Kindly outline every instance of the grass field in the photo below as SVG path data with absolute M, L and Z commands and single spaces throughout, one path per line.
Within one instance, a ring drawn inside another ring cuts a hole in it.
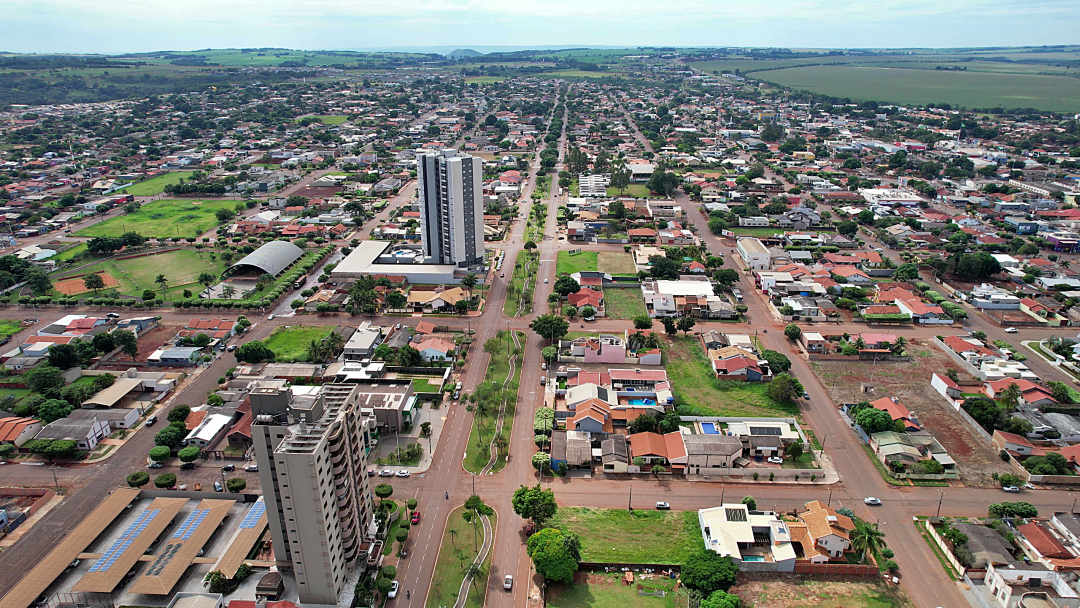
M 498 83 L 507 80 L 507 77 L 485 76 L 474 76 L 470 77 L 466 77 L 464 81 L 468 84 L 474 83 L 483 84 Z
M 744 605 L 756 608 L 907 608 L 914 606 L 899 587 L 890 585 L 879 578 L 824 579 L 812 576 L 769 573 L 740 573 L 737 584 L 728 591 L 740 597 Z
M 425 379 L 412 379 L 411 382 L 412 383 L 414 392 L 421 393 L 438 393 L 440 389 L 440 385 Z
M 474 548 L 474 531 L 476 535 L 476 548 L 482 544 L 483 527 L 480 523 L 474 524 L 467 523 L 462 519 L 463 507 L 458 507 L 449 514 L 444 531 L 436 565 L 433 572 L 426 606 L 430 608 L 441 608 L 455 605 L 459 589 L 467 569 L 478 553 Z M 482 608 L 485 604 L 488 575 L 490 571 L 490 554 L 488 559 L 482 564 L 480 574 L 473 579 L 465 606 L 469 608 Z M 492 530 L 496 530 L 497 516 L 493 515 L 490 519 Z
M 615 275 L 635 275 L 637 270 L 632 257 L 630 253 L 610 252 L 605 251 L 597 253 L 597 270 Z
M 737 236 L 767 237 L 771 237 L 778 232 L 783 232 L 783 230 L 778 228 L 762 228 L 732 228 L 731 231 Z
M 348 118 L 347 116 L 337 115 L 318 115 L 311 117 L 318 120 L 323 124 L 328 125 L 338 125 L 347 122 Z
M 620 288 L 610 287 L 604 290 L 606 318 L 619 319 L 628 319 L 648 313 L 639 288 Z
M 532 312 L 532 299 L 535 291 L 538 268 L 538 262 L 535 256 L 526 251 L 520 251 L 517 256 L 504 304 L 503 314 L 510 317 L 517 316 L 519 305 L 522 298 L 526 297 L 526 303 L 522 309 L 522 314 L 526 315 Z M 528 289 L 524 288 L 526 275 L 529 279 Z M 533 260 L 526 271 L 525 267 L 528 260 Z
M 174 185 L 180 183 L 180 179 L 187 179 L 194 171 L 179 171 L 156 176 L 134 184 L 122 190 L 121 192 L 137 196 L 151 196 L 159 194 L 163 192 L 166 185 Z
M 798 416 L 798 406 L 794 404 L 780 404 L 765 396 L 767 383 L 757 383 L 733 381 L 721 381 L 716 379 L 701 342 L 693 336 L 676 336 L 667 348 L 665 366 L 672 381 L 676 404 L 692 406 L 719 416 Z
M 80 230 L 75 234 L 87 237 L 110 236 L 119 236 L 127 232 L 135 232 L 147 237 L 165 238 L 177 236 L 184 237 L 198 237 L 221 223 L 215 218 L 215 212 L 220 209 L 234 210 L 237 201 L 229 200 L 162 200 L 145 204 L 139 211 L 118 216 Z
M 22 330 L 22 325 L 20 321 L 12 319 L 0 319 L 0 337 L 12 336 Z
M 596 271 L 598 267 L 597 263 L 598 257 L 598 253 L 594 251 L 583 251 L 576 254 L 572 254 L 568 251 L 559 251 L 557 255 L 557 274 L 571 274 L 586 271 Z
M 649 190 L 647 186 L 643 184 L 630 184 L 620 195 L 620 191 L 616 188 L 607 187 L 607 196 L 628 196 L 636 198 L 649 198 Z
M 546 592 L 546 605 L 552 608 L 674 608 L 685 605 L 685 597 L 680 598 L 675 589 L 676 581 L 655 575 L 650 579 L 638 579 L 633 586 L 625 585 L 622 580 L 622 573 L 598 573 L 577 573 L 571 584 L 549 582 Z M 639 589 L 649 593 L 660 590 L 664 591 L 664 597 L 640 594 Z
M 50 259 L 57 261 L 61 261 L 68 260 L 86 251 L 87 247 L 86 243 L 80 243 L 59 253 L 51 258 Z
M 296 362 L 307 361 L 307 348 L 312 340 L 321 340 L 332 332 L 335 327 L 329 326 L 307 326 L 296 325 L 290 327 L 277 330 L 265 341 L 266 346 L 273 351 L 277 362 Z
M 100 262 L 89 267 L 79 269 L 75 274 L 86 274 L 92 272 L 106 272 L 119 282 L 118 292 L 123 295 L 141 296 L 144 290 L 149 289 L 161 294 L 161 286 L 153 282 L 159 274 L 164 274 L 167 280 L 165 296 L 166 301 L 181 297 L 184 289 L 189 289 L 196 294 L 204 287 L 196 282 L 198 275 L 204 271 L 218 276 L 224 271 L 227 265 L 219 259 L 211 260 L 208 252 L 183 249 L 160 254 L 122 260 L 111 260 Z M 63 275 L 53 275 L 54 282 Z
M 18 388 L 0 388 L 0 409 L 5 409 L 12 407 L 26 397 L 31 393 L 31 389 L 27 388 L 22 389 Z M 5 402 L 9 396 L 15 399 L 9 404 Z
M 561 507 L 547 526 L 577 533 L 581 540 L 582 561 L 604 563 L 635 563 L 682 564 L 692 554 L 704 548 L 696 511 L 655 511 L 649 503 L 648 509 L 640 508 L 631 513 L 623 509 L 596 509 L 584 507 Z

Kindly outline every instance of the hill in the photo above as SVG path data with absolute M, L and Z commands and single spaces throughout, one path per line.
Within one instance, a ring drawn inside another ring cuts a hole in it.
M 446 55 L 446 58 L 455 60 L 458 59 L 482 56 L 484 54 L 472 49 L 456 49 Z

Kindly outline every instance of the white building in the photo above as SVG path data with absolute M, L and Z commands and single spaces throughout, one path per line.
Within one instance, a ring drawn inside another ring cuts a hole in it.
M 767 270 L 771 264 L 770 255 L 768 250 L 757 238 L 738 238 L 737 249 L 746 266 L 754 270 Z
M 748 563 L 761 562 L 770 564 L 760 570 L 794 572 L 796 553 L 791 541 L 791 535 L 787 524 L 772 511 L 750 511 L 745 504 L 725 504 L 721 506 L 698 511 L 700 530 L 707 550 L 713 551 L 722 556 L 731 556 L 741 569 Z
M 461 154 L 450 148 L 437 153 L 417 156 L 418 191 L 421 219 L 423 252 L 432 264 L 451 264 L 461 267 L 473 266 L 483 262 L 484 252 L 482 162 L 480 158 Z

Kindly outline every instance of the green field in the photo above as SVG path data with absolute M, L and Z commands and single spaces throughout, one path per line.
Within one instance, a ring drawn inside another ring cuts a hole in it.
M 86 251 L 87 248 L 86 243 L 79 243 L 65 250 L 50 258 L 55 261 L 61 261 L 68 260 Z
M 779 228 L 770 228 L 760 227 L 758 228 L 731 228 L 731 231 L 737 236 L 750 236 L 759 238 L 768 237 L 772 237 L 779 232 L 782 234 L 783 230 Z
M 154 282 L 158 274 L 163 274 L 167 280 L 165 294 L 166 301 L 181 297 L 187 288 L 196 294 L 205 287 L 196 281 L 200 273 L 207 272 L 219 276 L 228 266 L 219 258 L 210 260 L 210 251 L 182 249 L 165 253 L 121 260 L 109 260 L 75 270 L 71 274 L 85 274 L 102 271 L 107 272 L 121 284 L 116 289 L 121 295 L 141 296 L 144 290 L 150 289 L 161 295 L 161 285 Z M 61 280 L 64 275 L 51 275 L 54 281 Z
M 704 548 L 696 511 L 655 511 L 649 503 L 648 509 L 639 508 L 631 512 L 621 509 L 596 509 L 584 507 L 560 507 L 555 517 L 546 525 L 579 534 L 583 561 L 602 563 L 629 563 L 682 564 L 692 554 Z
M 414 392 L 421 393 L 438 393 L 440 389 L 440 385 L 437 380 L 433 382 L 427 379 L 414 379 L 411 380 Z
M 455 605 L 459 589 L 467 569 L 479 552 L 473 548 L 482 546 L 483 528 L 479 522 L 475 524 L 466 523 L 462 517 L 464 507 L 458 507 L 449 514 L 431 581 L 426 606 L 430 608 L 442 608 Z M 488 559 L 482 564 L 480 574 L 473 579 L 465 605 L 468 608 L 481 608 L 485 605 L 487 584 L 491 558 L 489 553 Z M 493 533 L 496 528 L 497 516 L 489 517 Z M 476 541 L 474 546 L 474 532 Z
M 75 234 L 86 237 L 119 236 L 127 232 L 136 232 L 145 237 L 165 238 L 172 237 L 198 237 L 220 224 L 214 213 L 220 209 L 234 210 L 237 201 L 231 200 L 162 200 L 144 204 L 139 211 L 118 216 L 80 230 Z
M 692 336 L 677 336 L 671 342 L 666 353 L 665 367 L 672 382 L 676 404 L 692 406 L 717 416 L 798 416 L 798 405 L 777 403 L 765 395 L 767 383 L 760 383 L 717 380 L 700 340 Z
M 467 84 L 476 83 L 483 84 L 498 83 L 507 80 L 507 77 L 489 76 L 473 76 L 464 78 Z
M 597 271 L 597 266 L 598 254 L 594 251 L 583 251 L 572 255 L 569 251 L 559 251 L 557 255 L 557 274 L 571 274 L 586 271 Z
M 307 361 L 307 349 L 312 340 L 322 340 L 335 329 L 331 326 L 307 326 L 295 325 L 288 328 L 282 328 L 277 330 L 269 337 L 265 341 L 266 346 L 275 353 L 275 362 L 300 362 Z
M 310 117 L 319 120 L 322 124 L 329 125 L 338 125 L 347 122 L 348 118 L 347 116 L 339 115 L 317 115 Z
M 612 188 L 610 187 L 606 189 L 607 195 L 612 197 L 623 196 L 628 196 L 636 198 L 648 198 L 650 193 L 650 192 L 647 186 L 643 184 L 630 184 L 626 189 L 621 192 L 616 188 Z
M 630 319 L 636 316 L 648 314 L 641 292 L 638 288 L 629 287 L 625 288 L 609 287 L 604 290 L 605 307 L 606 317 L 613 319 Z
M 20 321 L 12 319 L 0 319 L 0 337 L 12 336 L 22 330 L 22 325 Z
M 674 608 L 686 605 L 681 593 L 675 590 L 676 580 L 655 575 L 650 579 L 636 579 L 635 585 L 630 586 L 623 584 L 621 573 L 597 573 L 591 576 L 578 575 L 571 584 L 548 582 L 546 593 L 546 605 L 551 608 Z M 657 595 L 642 595 L 639 591 L 638 584 L 644 592 L 664 591 L 664 598 Z
M 187 179 L 195 172 L 191 171 L 179 171 L 156 176 L 134 184 L 122 190 L 121 192 L 137 196 L 151 196 L 159 194 L 163 192 L 166 185 L 171 185 L 179 184 L 181 179 Z

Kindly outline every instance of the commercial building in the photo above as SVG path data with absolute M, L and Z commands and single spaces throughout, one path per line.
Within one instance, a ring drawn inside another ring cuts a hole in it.
M 460 267 L 468 267 L 482 263 L 484 255 L 482 160 L 450 149 L 436 153 L 417 156 L 418 190 L 422 232 L 421 240 L 425 257 L 433 264 L 451 264 Z
M 251 430 L 266 506 L 274 553 L 277 559 L 292 562 L 301 605 L 337 605 L 339 596 L 346 587 L 350 567 L 366 558 L 373 545 L 368 539 L 375 531 L 370 489 L 366 475 L 367 453 L 371 446 L 370 431 L 375 421 L 362 415 L 359 404 L 362 385 L 325 384 L 317 387 L 302 386 L 284 387 L 277 385 L 256 387 L 249 393 L 254 421 Z
M 746 266 L 754 270 L 767 270 L 770 266 L 770 254 L 767 248 L 757 238 L 742 238 L 738 240 L 737 249 Z

